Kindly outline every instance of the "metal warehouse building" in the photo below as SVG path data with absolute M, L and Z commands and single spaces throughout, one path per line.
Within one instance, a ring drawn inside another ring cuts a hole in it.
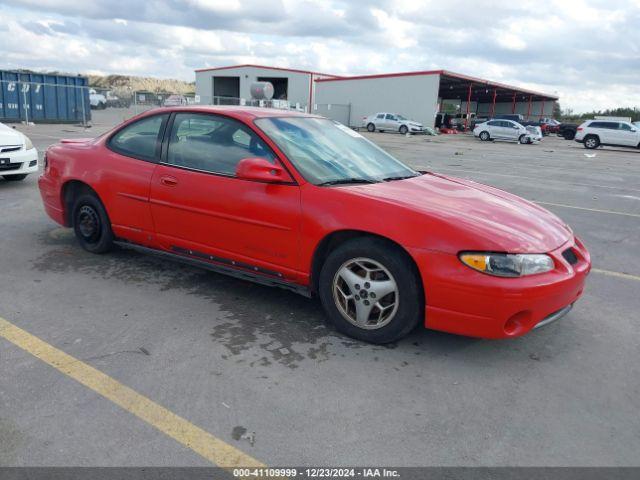
M 227 105 L 244 104 L 251 99 L 250 87 L 254 82 L 269 81 L 275 89 L 273 99 L 288 103 L 291 107 L 307 110 L 312 101 L 315 80 L 335 77 L 331 75 L 309 71 L 247 64 L 227 67 L 208 68 L 196 70 L 196 94 L 201 104 Z
M 533 120 L 552 115 L 556 96 L 443 70 L 422 71 L 343 77 L 315 72 L 254 65 L 240 65 L 196 70 L 196 92 L 202 104 L 244 104 L 251 99 L 250 90 L 251 84 L 258 81 L 270 81 L 274 87 L 274 99 L 288 101 L 290 106 L 329 117 L 351 126 L 360 126 L 363 117 L 379 112 L 393 112 L 421 122 L 426 126 L 434 126 L 437 113 L 443 111 L 463 113 L 474 113 L 478 116 L 492 116 L 497 114 L 516 113 Z

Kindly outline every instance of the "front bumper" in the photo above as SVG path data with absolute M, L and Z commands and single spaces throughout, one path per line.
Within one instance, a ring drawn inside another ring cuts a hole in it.
M 517 278 L 501 278 L 478 272 L 464 265 L 455 255 L 438 252 L 418 251 L 413 253 L 421 272 L 426 298 L 425 327 L 432 329 L 481 338 L 507 338 L 521 336 L 536 328 L 564 316 L 583 293 L 585 280 L 591 268 L 589 253 L 579 239 L 575 238 L 548 254 L 554 259 L 555 269 L 547 273 Z M 573 266 L 561 254 L 570 247 L 578 260 Z
M 38 154 L 37 149 L 33 148 L 29 150 L 21 150 L 10 152 L 6 152 L 0 153 L 0 176 L 7 175 L 18 175 L 34 173 L 38 171 Z

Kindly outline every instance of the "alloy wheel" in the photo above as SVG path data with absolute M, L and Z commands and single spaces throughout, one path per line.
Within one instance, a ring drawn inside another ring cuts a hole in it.
M 356 258 L 347 261 L 338 269 L 334 277 L 332 285 L 333 295 L 336 306 L 343 317 L 352 324 L 359 328 L 370 330 L 382 328 L 393 320 L 398 308 L 399 300 L 399 293 L 397 283 L 392 274 L 383 265 L 376 261 L 368 258 Z

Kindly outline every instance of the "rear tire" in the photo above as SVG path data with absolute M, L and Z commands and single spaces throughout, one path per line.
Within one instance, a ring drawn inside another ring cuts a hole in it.
M 7 181 L 20 181 L 24 180 L 27 176 L 27 174 L 19 174 L 15 175 L 4 175 L 3 178 Z
M 399 133 L 403 135 L 406 135 L 408 132 L 408 127 L 405 125 L 401 125 L 399 129 Z
M 491 139 L 490 136 L 489 132 L 485 131 L 482 131 L 479 135 L 480 140 L 483 141 L 488 141 Z
M 89 252 L 99 254 L 107 252 L 113 248 L 113 242 L 114 238 L 109 218 L 102 204 L 95 194 L 85 193 L 78 197 L 74 203 L 73 212 L 73 226 L 75 234 L 82 248 Z
M 338 331 L 357 339 L 376 344 L 393 342 L 408 334 L 424 317 L 424 295 L 415 266 L 406 252 L 381 239 L 370 237 L 360 237 L 344 243 L 331 252 L 325 261 L 319 276 L 318 291 L 321 302 L 327 315 Z
M 600 143 L 600 141 L 598 137 L 594 135 L 587 135 L 583 140 L 584 147 L 588 149 L 594 149 L 599 147 Z
M 375 125 L 373 123 L 369 123 L 367 126 L 367 131 L 370 132 L 375 132 Z

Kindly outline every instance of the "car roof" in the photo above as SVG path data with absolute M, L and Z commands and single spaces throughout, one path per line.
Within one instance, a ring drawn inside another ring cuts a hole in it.
M 146 112 L 140 117 L 154 114 L 172 112 L 191 112 L 221 114 L 239 119 L 250 120 L 257 118 L 280 117 L 298 117 L 321 118 L 320 116 L 306 113 L 288 110 L 258 107 L 240 106 L 221 106 L 199 105 L 193 105 L 191 106 L 176 106 L 155 108 Z

